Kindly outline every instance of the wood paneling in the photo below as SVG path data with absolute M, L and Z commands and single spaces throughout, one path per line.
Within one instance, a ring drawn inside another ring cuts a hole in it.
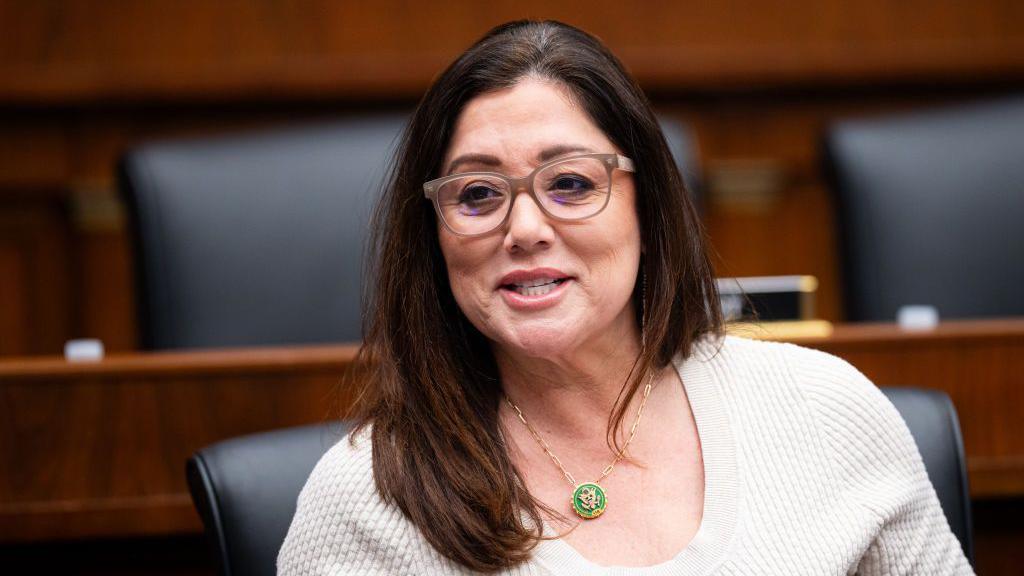
M 0 323 L 5 329 L 0 336 L 0 355 L 9 355 L 28 354 L 31 349 L 26 339 L 29 332 L 27 317 L 29 310 L 26 297 L 23 292 L 26 285 L 24 255 L 11 241 L 0 238 L 0 278 L 4 278 L 0 285 Z
M 67 214 L 60 198 L 51 194 L 38 197 L 7 197 L 0 208 L 0 284 L 4 285 L 0 290 L 0 321 L 0 354 L 30 354 L 42 350 L 59 350 L 67 334 L 72 333 L 74 320 L 71 308 L 72 295 L 70 281 L 73 268 L 73 262 L 68 234 Z
M 74 544 L 55 544 L 59 540 L 95 541 L 96 550 L 110 549 L 112 538 L 142 538 L 139 543 L 170 556 L 175 548 L 194 561 L 172 572 L 184 574 L 204 570 L 197 541 L 167 536 L 196 534 L 201 527 L 188 499 L 184 481 L 184 461 L 192 451 L 223 438 L 278 427 L 325 420 L 339 413 L 351 398 L 336 386 L 356 351 L 351 345 L 115 355 L 99 363 L 68 363 L 58 359 L 25 358 L 0 361 L 0 411 L 11 416 L 0 423 L 0 471 L 0 549 L 24 558 L 47 557 L 50 551 L 72 551 Z M 972 493 L 979 513 L 975 524 L 979 574 L 1013 574 L 1020 561 L 1024 534 L 1014 519 L 1024 500 L 1024 406 L 1018 374 L 1024 373 L 1024 319 L 998 321 L 946 323 L 933 332 L 903 332 L 890 325 L 838 326 L 830 337 L 793 339 L 798 343 L 826 350 L 849 360 L 880 385 L 909 385 L 944 390 L 952 396 L 959 412 L 968 458 Z M 129 560 L 113 554 L 93 557 L 96 566 L 112 569 L 129 565 Z M 145 570 L 145 562 L 137 559 L 131 565 Z
M 0 131 L 0 202 L 5 199 L 4 193 L 21 189 L 52 191 L 61 187 L 69 177 L 69 143 L 64 115 L 55 113 L 25 115 L 17 112 L 1 114 Z
M 830 320 L 843 319 L 830 195 L 818 169 L 818 144 L 822 128 L 835 118 L 957 102 L 1024 89 L 1024 37 L 1013 23 L 1024 21 L 1024 4 L 1008 0 L 922 2 L 777 0 L 753 3 L 716 3 L 526 2 L 420 4 L 391 0 L 366 4 L 324 0 L 207 2 L 200 0 L 128 2 L 0 0 L 0 221 L 5 227 L 5 267 L 20 270 L 20 286 L 0 288 L 0 307 L 30 307 L 0 316 L 0 354 L 54 354 L 69 337 L 102 337 L 109 350 L 129 350 L 136 344 L 130 247 L 120 218 L 101 226 L 83 225 L 78 218 L 52 219 L 65 206 L 100 195 L 107 204 L 114 193 L 113 165 L 123 149 L 151 139 L 214 133 L 343 115 L 375 107 L 410 108 L 431 79 L 457 54 L 493 24 L 519 17 L 555 17 L 581 26 L 603 38 L 637 76 L 659 109 L 696 126 L 708 187 L 707 219 L 722 275 L 813 274 L 820 279 L 819 315 Z M 34 208 L 37 227 L 11 229 L 18 198 L 45 196 Z M 45 252 L 61 270 L 42 288 L 36 260 Z
M 850 0 L 682 3 L 648 2 L 628 5 L 615 0 L 544 2 L 537 0 L 481 3 L 459 0 L 439 4 L 386 0 L 372 3 L 320 1 L 241 1 L 166 0 L 129 2 L 7 0 L 0 5 L 0 101 L 28 103 L 150 98 L 236 98 L 256 95 L 293 98 L 414 97 L 446 63 L 492 25 L 522 17 L 553 17 L 581 26 L 606 40 L 646 86 L 657 88 L 744 86 L 919 79 L 999 78 L 1024 72 L 1024 41 L 1017 24 L 1024 19 L 1024 8 L 1014 0 L 987 0 L 983 2 Z
M 7 416 L 0 425 L 0 436 L 6 439 L 0 454 L 0 541 L 27 541 L 93 537 L 138 536 L 197 532 L 201 528 L 184 486 L 184 461 L 197 449 L 224 438 L 270 429 L 326 420 L 348 401 L 337 384 L 355 349 L 341 346 L 328 349 L 219 351 L 111 358 L 101 363 L 67 363 L 58 359 L 4 362 L 0 370 L 0 410 Z
M 705 215 L 722 275 L 812 273 L 820 279 L 819 315 L 830 320 L 842 319 L 830 194 L 817 167 L 821 129 L 836 118 L 922 108 L 1024 90 L 1024 3 L 1016 1 L 777 0 L 718 3 L 527 1 L 420 3 L 386 0 L 371 3 L 324 0 L 162 0 L 135 2 L 0 0 L 0 355 L 56 354 L 68 337 L 100 337 L 111 351 L 135 347 L 135 326 L 128 239 L 120 216 L 81 218 L 81 207 L 113 198 L 113 162 L 125 148 L 150 139 L 214 133 L 334 117 L 376 107 L 409 108 L 438 71 L 490 26 L 519 17 L 556 17 L 598 34 L 637 76 L 659 109 L 696 127 L 709 194 Z M 180 461 L 191 448 L 223 436 L 320 417 L 319 397 L 329 389 L 341 364 L 334 352 L 308 366 L 308 351 L 263 365 L 264 350 L 237 362 L 217 355 L 180 358 L 152 356 L 105 363 L 112 371 L 44 362 L 38 375 L 26 364 L 0 363 L 0 389 L 17 368 L 19 384 L 1 396 L 3 411 L 39 396 L 45 410 L 0 424 L 7 439 L 16 421 L 58 451 L 84 450 L 93 463 L 113 467 L 140 458 L 152 466 L 128 479 L 74 477 L 87 468 L 84 455 L 60 464 L 43 462 L 43 454 L 21 454 L 46 483 L 34 492 L 25 476 L 10 476 L 11 460 L 0 460 L 6 518 L 26 522 L 23 537 L 158 533 L 196 530 L 198 525 L 182 491 Z M 1018 365 L 1017 344 L 965 344 L 962 358 L 941 341 L 860 348 L 841 331 L 821 347 L 856 357 L 857 365 L 881 383 L 922 383 L 946 388 L 961 406 L 976 492 L 987 495 L 1017 493 L 1022 464 L 1013 458 L 1022 434 L 1008 414 L 1020 397 L 995 383 Z M 1009 573 L 1021 563 L 1021 531 L 979 528 L 979 559 L 986 543 L 999 542 L 981 573 Z M 306 408 L 286 404 L 282 412 L 230 396 L 251 389 L 297 395 Z M 253 409 L 263 424 L 226 414 L 221 425 L 213 408 L 181 409 L 181 402 L 219 402 L 224 413 Z M 36 559 L 78 551 L 33 547 Z M 93 555 L 96 574 L 122 564 Z M 196 544 L 160 540 L 163 551 Z M 985 428 L 989 410 L 1001 428 Z M 4 538 L 19 530 L 1 522 Z M 89 443 L 115 446 L 109 455 Z M 982 520 L 998 527 L 1003 515 Z
M 185 494 L 182 464 L 191 452 L 211 442 L 239 434 L 327 419 L 346 403 L 344 391 L 333 390 L 355 351 L 351 346 L 183 352 L 113 356 L 99 363 L 69 363 L 56 359 L 0 360 L 0 409 L 11 416 L 1 425 L 0 436 L 10 439 L 0 454 L 0 469 L 8 470 L 0 480 L 0 540 L 166 533 L 198 529 Z M 904 385 L 940 389 L 951 395 L 960 413 L 974 498 L 1024 496 L 1024 399 L 1017 374 L 1024 373 L 1024 320 L 950 323 L 931 333 L 906 333 L 888 325 L 840 326 L 831 337 L 797 339 L 802 344 L 823 349 L 850 360 L 879 385 Z
M 137 349 L 136 317 L 130 248 L 128 239 L 121 224 L 113 228 L 88 229 L 81 232 L 78 245 L 78 256 L 82 264 L 79 268 L 80 301 L 84 304 L 79 308 L 79 336 L 100 339 L 108 350 L 116 352 Z

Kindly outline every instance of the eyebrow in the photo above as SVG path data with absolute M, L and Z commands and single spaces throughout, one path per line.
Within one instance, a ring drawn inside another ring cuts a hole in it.
M 449 165 L 446 174 L 453 174 L 456 168 L 465 164 L 482 164 L 488 166 L 496 167 L 501 165 L 501 161 L 495 156 L 484 154 L 471 153 L 462 155 L 454 159 Z
M 502 164 L 501 160 L 495 156 L 486 154 L 472 153 L 461 155 L 451 161 L 445 174 L 453 174 L 458 167 L 465 164 L 481 164 L 487 166 L 496 167 Z M 544 163 L 559 156 L 571 153 L 592 153 L 593 149 L 580 145 L 556 145 L 543 149 L 537 156 L 538 163 Z

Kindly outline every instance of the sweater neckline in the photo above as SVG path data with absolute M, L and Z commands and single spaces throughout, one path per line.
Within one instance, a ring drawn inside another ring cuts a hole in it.
M 534 561 L 555 574 L 582 573 L 606 576 L 689 576 L 707 574 L 717 566 L 724 557 L 733 539 L 737 519 L 738 495 L 735 444 L 720 386 L 715 377 L 721 378 L 722 374 L 714 374 L 710 362 L 717 352 L 720 342 L 705 340 L 696 344 L 690 357 L 684 360 L 677 356 L 673 362 L 685 389 L 696 424 L 703 458 L 705 484 L 703 514 L 700 526 L 691 541 L 673 558 L 655 565 L 639 567 L 602 566 L 592 562 L 562 539 L 540 541 L 534 551 Z M 554 533 L 546 524 L 544 530 L 546 535 Z

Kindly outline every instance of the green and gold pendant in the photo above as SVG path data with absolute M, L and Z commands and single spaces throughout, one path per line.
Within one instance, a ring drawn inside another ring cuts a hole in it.
M 605 512 L 607 502 L 607 498 L 604 490 L 597 483 L 587 482 L 578 485 L 573 492 L 572 501 L 572 506 L 575 512 L 581 517 L 585 519 L 593 519 L 598 517 Z

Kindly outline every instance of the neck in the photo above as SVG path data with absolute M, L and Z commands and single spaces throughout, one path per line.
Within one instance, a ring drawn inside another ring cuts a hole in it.
M 546 358 L 527 357 L 496 349 L 496 357 L 505 394 L 517 405 L 536 428 L 559 434 L 568 434 L 578 438 L 605 438 L 609 416 L 640 353 L 638 338 L 625 338 L 625 343 L 601 347 L 588 347 L 587 351 Z M 638 393 L 632 403 L 640 401 Z

